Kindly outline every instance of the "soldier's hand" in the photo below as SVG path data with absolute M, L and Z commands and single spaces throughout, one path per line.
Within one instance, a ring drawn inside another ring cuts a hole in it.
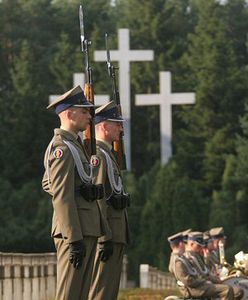
M 86 253 L 86 248 L 84 244 L 83 240 L 78 240 L 80 241 L 76 241 L 69 244 L 69 260 L 71 264 L 72 264 L 74 268 L 78 269 L 82 266 L 83 258 L 85 257 Z
M 113 252 L 113 242 L 111 241 L 106 241 L 100 244 L 99 253 L 100 259 L 101 261 L 105 262 L 112 256 Z

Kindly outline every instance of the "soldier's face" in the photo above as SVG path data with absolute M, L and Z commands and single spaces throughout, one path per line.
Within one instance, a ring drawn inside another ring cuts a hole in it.
M 214 239 L 212 245 L 213 245 L 213 249 L 218 249 L 219 245 L 218 247 L 219 241 L 220 240 Z
M 89 126 L 91 118 L 91 116 L 90 112 L 88 108 L 79 107 L 77 108 L 73 108 L 71 111 L 71 123 L 77 132 L 78 131 L 84 131 Z
M 107 124 L 108 133 L 108 137 L 111 142 L 118 141 L 120 138 L 121 133 L 123 133 L 123 126 L 122 122 L 120 122 L 108 121 Z
M 180 253 L 184 253 L 185 249 L 185 245 L 184 242 L 180 242 L 179 245 L 179 249 Z
M 198 243 L 194 242 L 192 242 L 191 245 L 191 250 L 195 252 L 200 253 L 202 252 L 202 248 Z

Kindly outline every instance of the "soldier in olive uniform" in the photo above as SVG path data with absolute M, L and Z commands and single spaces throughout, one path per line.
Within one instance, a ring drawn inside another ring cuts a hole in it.
M 219 276 L 219 271 L 216 267 L 216 264 L 219 265 L 218 261 L 215 255 L 212 255 L 211 253 L 213 249 L 213 241 L 209 233 L 209 231 L 205 231 L 203 234 L 204 244 L 204 250 L 203 248 L 204 255 L 204 259 L 205 263 L 208 268 L 214 275 Z
M 221 280 L 216 276 L 210 272 L 204 262 L 202 249 L 204 246 L 203 234 L 200 232 L 190 232 L 188 236 L 188 241 L 187 250 L 184 255 L 187 259 L 190 266 L 194 269 L 196 274 L 190 274 L 191 276 L 185 275 L 185 270 L 179 268 L 183 266 L 180 261 L 179 264 L 176 261 L 176 274 L 184 284 L 187 288 L 190 295 L 194 297 L 209 297 L 213 298 L 218 297 L 225 299 L 235 299 L 240 300 L 243 296 L 243 290 L 237 287 L 233 287 L 223 284 Z
M 99 164 L 98 173 L 95 179 L 95 183 L 104 185 L 105 194 L 103 200 L 99 201 L 101 210 L 104 217 L 108 224 L 107 234 L 98 240 L 98 250 L 96 256 L 93 274 L 92 284 L 89 296 L 89 300 L 113 300 L 117 299 L 119 288 L 123 257 L 125 245 L 129 242 L 129 232 L 127 214 L 127 208 L 129 205 L 129 195 L 125 193 L 122 180 L 121 171 L 112 150 L 112 143 L 119 140 L 120 136 L 123 131 L 123 120 L 118 111 L 118 106 L 112 101 L 97 109 L 95 118 L 97 146 L 97 156 L 100 158 L 95 160 L 95 167 Z
M 204 260 L 204 252 L 205 243 L 202 232 L 190 232 L 188 238 L 188 248 L 186 252 L 185 251 L 185 256 L 189 259 L 200 275 L 201 277 L 214 283 L 221 283 L 221 280 L 209 270 Z
M 212 248 L 211 253 L 211 258 L 215 263 L 215 264 L 220 266 L 219 246 L 220 241 L 224 243 L 222 244 L 225 244 L 226 236 L 225 236 L 223 227 L 216 227 L 209 230 L 209 234 L 211 238 L 212 243 L 211 248 Z
M 175 264 L 175 272 L 174 274 L 181 291 L 185 297 L 196 297 L 219 298 L 225 300 L 233 300 L 234 298 L 233 289 L 227 285 L 219 284 L 214 284 L 204 278 L 202 278 L 198 272 L 189 260 L 183 255 L 181 255 L 176 259 Z
M 175 261 L 178 256 L 183 254 L 185 250 L 184 238 L 182 232 L 180 232 L 168 237 L 168 241 L 172 250 L 170 257 L 169 265 L 168 268 L 171 273 L 174 274 L 175 262 Z
M 56 113 L 59 117 L 61 124 L 60 128 L 54 129 L 54 136 L 49 145 L 46 151 L 44 160 L 45 172 L 42 183 L 43 189 L 51 195 L 54 211 L 52 225 L 52 234 L 57 252 L 57 287 L 56 300 L 87 300 L 89 291 L 98 237 L 104 234 L 102 226 L 100 211 L 96 198 L 102 197 L 101 192 L 101 186 L 96 186 L 92 184 L 92 168 L 89 162 L 89 158 L 79 137 L 78 133 L 85 130 L 89 124 L 91 117 L 89 109 L 93 105 L 87 101 L 81 88 L 77 86 L 64 94 L 47 107 L 54 108 Z

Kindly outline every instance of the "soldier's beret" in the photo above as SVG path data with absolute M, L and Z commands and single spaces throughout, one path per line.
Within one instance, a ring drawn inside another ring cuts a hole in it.
M 59 97 L 49 105 L 48 104 L 47 109 L 54 108 L 55 108 L 56 115 L 67 109 L 70 107 L 91 107 L 95 106 L 92 103 L 88 102 L 81 87 L 78 85 L 65 93 Z
M 205 247 L 205 244 L 203 238 L 203 234 L 202 232 L 198 232 L 194 231 L 196 232 L 189 232 L 188 236 L 188 240 L 192 241 L 203 247 L 204 245 Z
M 125 121 L 120 114 L 119 111 L 118 107 L 114 101 L 111 101 L 104 105 L 103 105 L 96 109 L 95 114 L 95 124 L 97 124 L 103 121 L 110 121 L 123 122 Z
M 167 239 L 170 244 L 173 244 L 178 243 L 182 241 L 183 241 L 183 236 L 181 232 L 177 233 L 173 235 L 168 237 Z
M 212 239 L 218 239 L 222 238 L 226 239 L 226 236 L 225 236 L 223 227 L 216 227 L 211 229 L 210 228 L 209 233 Z

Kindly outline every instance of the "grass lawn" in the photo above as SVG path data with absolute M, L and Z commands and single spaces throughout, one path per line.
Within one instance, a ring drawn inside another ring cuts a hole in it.
M 119 295 L 118 300 L 164 300 L 164 298 L 170 295 L 180 295 L 180 291 L 177 289 L 156 290 L 152 289 L 140 289 L 136 288 L 138 289 L 129 289 L 121 290 L 119 293 Z

